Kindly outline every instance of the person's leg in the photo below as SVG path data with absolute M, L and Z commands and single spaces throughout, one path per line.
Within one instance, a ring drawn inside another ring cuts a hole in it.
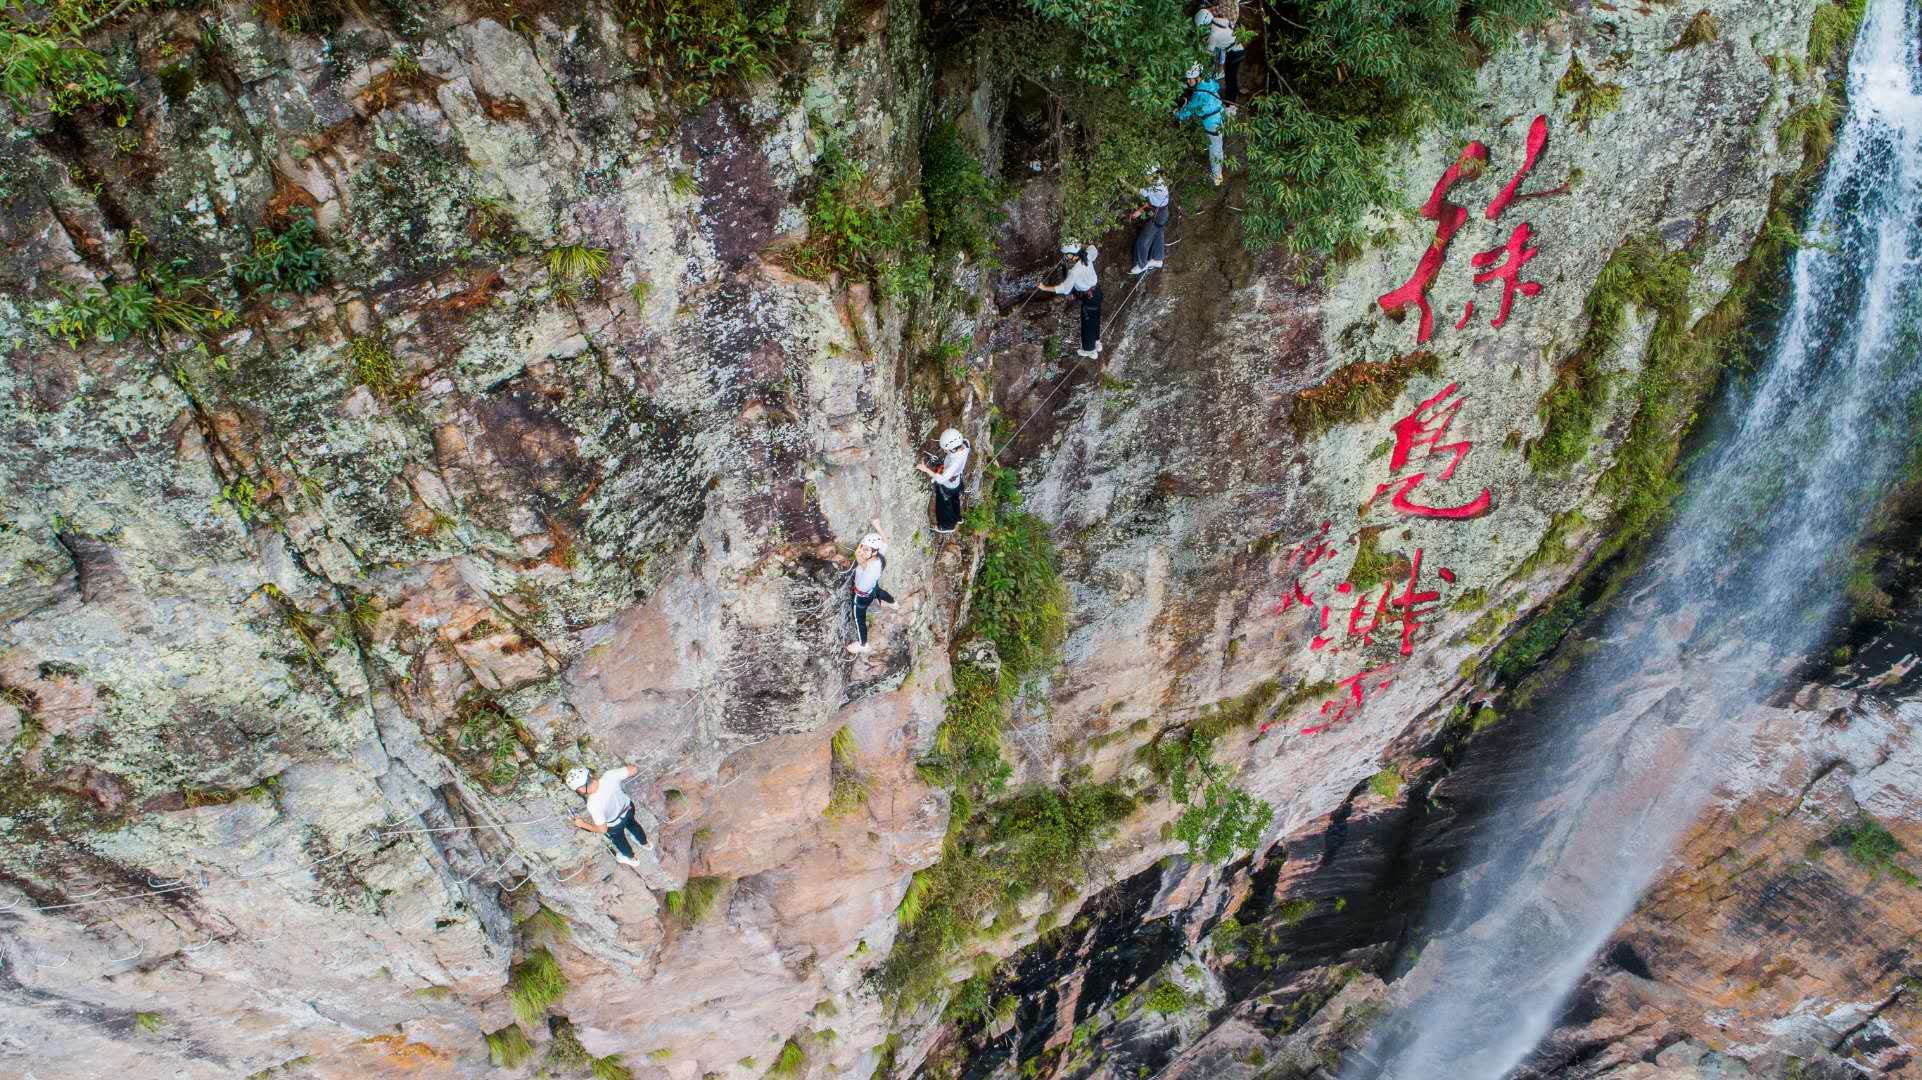
M 953 532 L 958 525 L 960 517 L 960 486 L 950 488 L 941 484 L 934 484 L 937 531 L 944 533 Z
M 638 816 L 630 809 L 617 823 L 614 831 L 619 832 L 624 831 L 632 836 L 634 843 L 643 849 L 649 845 L 645 832 L 638 823 Z
M 623 834 L 622 824 L 618 821 L 609 827 L 608 831 L 604 834 L 615 849 L 619 857 L 630 859 L 634 858 L 634 852 Z
M 1169 211 L 1164 207 L 1159 210 L 1152 220 L 1153 234 L 1152 246 L 1149 255 L 1150 262 L 1159 266 L 1165 259 L 1165 229 L 1169 219 Z
M 895 604 L 895 598 L 884 588 L 877 585 L 873 594 L 874 599 L 878 600 L 884 604 L 891 605 Z
M 867 610 L 873 599 L 873 595 L 866 597 L 855 597 L 855 619 L 859 643 L 865 647 L 868 641 L 867 620 Z
M 1133 268 L 1143 268 L 1152 256 L 1151 252 L 1154 245 L 1154 233 L 1158 232 L 1152 214 L 1143 223 L 1137 233 L 1133 248 Z
M 1220 129 L 1208 134 L 1209 144 L 1209 160 L 1211 172 L 1214 181 L 1217 185 L 1222 182 L 1224 153 L 1223 148 L 1223 137 Z
M 1102 294 L 1098 285 L 1082 306 L 1082 333 L 1084 350 L 1099 351 L 1100 345 Z

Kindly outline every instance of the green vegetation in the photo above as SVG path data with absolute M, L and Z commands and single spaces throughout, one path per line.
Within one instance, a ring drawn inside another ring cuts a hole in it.
M 1569 590 L 1533 616 L 1522 631 L 1503 643 L 1489 659 L 1488 664 L 1497 682 L 1511 685 L 1548 655 L 1572 627 L 1585 609 L 1577 592 Z
M 505 1069 L 517 1068 L 531 1058 L 534 1050 L 519 1025 L 511 1024 L 499 1030 L 484 1034 L 490 1062 L 495 1067 Z
M 804 1049 L 791 1037 L 782 1047 L 775 1061 L 767 1071 L 766 1076 L 772 1078 L 794 1077 L 800 1075 L 806 1063 L 806 1055 Z
M 211 506 L 215 509 L 231 509 L 241 520 L 244 525 L 251 525 L 257 521 L 263 521 L 271 518 L 271 513 L 262 500 L 264 495 L 249 477 L 240 476 L 225 485 L 211 500 Z
M 895 206 L 885 206 L 862 163 L 854 159 L 839 142 L 830 140 L 817 166 L 817 186 L 808 208 L 808 235 L 806 241 L 788 253 L 789 265 L 797 274 L 822 281 L 835 273 L 850 279 L 872 281 L 883 297 L 901 298 L 925 292 L 930 284 L 932 261 L 921 242 L 924 215 L 921 196 L 917 193 Z
M 852 812 L 865 804 L 867 797 L 866 787 L 858 768 L 857 752 L 852 732 L 847 726 L 841 726 L 830 739 L 830 797 L 824 813 L 827 817 L 838 818 Z
M 1574 98 L 1570 119 L 1577 130 L 1586 133 L 1594 120 L 1619 109 L 1622 89 L 1618 84 L 1600 82 L 1587 72 L 1578 55 L 1571 54 L 1569 66 L 1557 84 L 1556 93 L 1558 97 L 1570 96 Z
M 1371 776 L 1368 783 L 1370 790 L 1379 797 L 1392 801 L 1398 797 L 1404 785 L 1405 780 L 1397 765 L 1392 763 Z
M 152 1033 L 157 1032 L 163 1024 L 163 1018 L 159 1013 L 142 1011 L 136 1012 L 133 1019 L 136 1027 L 143 1032 Z
M 554 296 L 567 300 L 577 299 L 607 271 L 610 253 L 605 249 L 577 243 L 555 247 L 548 252 L 547 259 L 550 288 Z
M 1566 564 L 1576 557 L 1578 550 L 1571 542 L 1587 526 L 1587 518 L 1578 510 L 1573 509 L 1555 514 L 1537 549 L 1519 564 L 1514 577 L 1527 577 L 1541 568 Z
M 315 236 L 315 221 L 311 212 L 302 206 L 290 215 L 285 228 L 276 233 L 263 228 L 254 230 L 252 251 L 229 268 L 237 288 L 244 292 L 260 290 L 294 292 L 304 294 L 315 292 L 330 276 L 325 256 Z
M 941 252 L 958 252 L 972 258 L 982 258 L 992 249 L 992 229 L 1003 217 L 1000 207 L 1004 194 L 1002 187 L 987 176 L 980 161 L 953 121 L 936 125 L 922 145 L 921 193 L 926 210 L 930 243 Z
M 594 1060 L 579 1039 L 570 1020 L 557 1016 L 549 1024 L 552 1037 L 542 1063 L 543 1069 L 550 1073 L 568 1073 L 585 1071 L 592 1068 Z
M 703 921 L 714 912 L 733 884 L 732 879 L 724 876 L 697 876 L 688 878 L 683 890 L 672 890 L 665 894 L 664 907 L 682 926 L 692 926 Z
M 1866 11 L 1866 0 L 1842 0 L 1842 2 L 1817 4 L 1812 16 L 1807 53 L 1807 64 L 1836 68 L 1846 58 Z
M 456 707 L 452 724 L 441 733 L 442 748 L 473 776 L 497 792 L 509 789 L 519 780 L 521 767 L 520 754 L 522 735 L 521 727 L 493 696 L 483 691 L 474 691 L 461 698 Z
M 353 381 L 359 385 L 365 385 L 379 400 L 391 402 L 410 397 L 413 389 L 411 381 L 402 379 L 402 365 L 383 336 L 377 334 L 363 334 L 350 339 L 348 356 Z
M 1186 1011 L 1193 1003 L 1188 993 L 1172 982 L 1163 981 L 1159 983 L 1146 993 L 1142 1000 L 1142 1006 L 1149 1012 L 1161 1015 L 1172 1015 Z
M 1811 175 L 1826 159 L 1833 146 L 1834 131 L 1841 114 L 1841 104 L 1836 95 L 1825 92 L 1786 115 L 1776 130 L 1778 149 L 1800 144 L 1803 152 L 1802 174 Z
M 143 269 L 132 282 L 78 287 L 60 284 L 53 286 L 62 298 L 33 311 L 29 317 L 45 331 L 77 349 L 82 342 L 117 343 L 142 333 L 157 338 L 180 334 L 203 336 L 232 327 L 236 317 L 216 303 L 206 291 L 206 281 L 183 274 L 184 259 L 168 267 Z
M 1315 912 L 1317 905 L 1316 901 L 1306 898 L 1300 898 L 1284 902 L 1277 910 L 1277 917 L 1283 926 L 1292 928 L 1298 925 Z
M 567 979 L 550 951 L 543 946 L 528 952 L 524 958 L 510 968 L 506 991 L 510 1006 L 519 1023 L 531 1026 L 541 1022 L 548 1007 L 558 1002 L 567 990 Z
M 589 1073 L 593 1080 L 633 1080 L 633 1073 L 620 1060 L 617 1053 L 592 1060 L 589 1069 Z
M 1305 440 L 1336 425 L 1357 423 L 1379 416 L 1399 399 L 1408 382 L 1417 374 L 1432 377 L 1439 373 L 1439 361 L 1432 353 L 1416 352 L 1384 362 L 1357 361 L 1339 368 L 1319 384 L 1297 393 L 1290 414 L 1290 422 L 1298 437 Z
M 542 904 L 537 904 L 533 911 L 517 920 L 517 929 L 523 938 L 543 937 L 552 943 L 567 940 L 571 932 L 569 924 L 563 916 Z
M 1191 857 L 1201 861 L 1220 862 L 1232 857 L 1236 852 L 1254 848 L 1272 818 L 1274 808 L 1231 784 L 1226 769 L 1213 760 L 1214 739 L 1199 731 L 1165 733 L 1147 749 L 1157 776 L 1168 785 L 1173 803 L 1186 807 L 1174 825 L 1173 836 L 1187 844 Z
M 1359 529 L 1355 559 L 1345 580 L 1355 588 L 1357 594 L 1368 593 L 1384 581 L 1406 574 L 1411 567 L 1407 558 L 1398 552 L 1382 553 L 1378 546 L 1379 537 L 1386 530 L 1381 525 Z
M 1878 878 L 1886 873 L 1913 888 L 1922 883 L 1914 872 L 1901 865 L 1896 859 L 1907 851 L 1886 828 L 1868 815 L 1864 814 L 1831 832 L 1825 842 L 1829 846 L 1841 849 L 1848 859 Z
M 626 28 L 638 38 L 641 64 L 657 88 L 685 109 L 702 105 L 727 88 L 771 74 L 779 64 L 778 51 L 801 40 L 801 31 L 786 0 L 617 0 L 616 9 L 624 16 Z
M 42 109 L 57 117 L 98 105 L 118 104 L 123 110 L 118 122 L 124 126 L 134 101 L 128 89 L 110 74 L 104 57 L 81 44 L 72 28 L 23 25 L 14 21 L 21 9 L 9 7 L 6 25 L 0 25 L 0 91 L 23 117 Z
M 952 791 L 950 826 L 940 862 L 914 875 L 896 913 L 902 933 L 876 975 L 879 986 L 903 1010 L 935 998 L 945 990 L 952 958 L 981 933 L 997 912 L 1009 911 L 1024 898 L 1041 893 L 1072 894 L 1099 845 L 1135 807 L 1118 785 L 1071 781 L 1059 786 L 1037 786 L 1004 796 L 1009 769 L 1000 752 L 1001 726 L 1020 686 L 1052 666 L 1065 631 L 1065 592 L 1045 524 L 1023 510 L 1013 474 L 991 467 L 982 503 L 969 511 L 967 525 L 984 545 L 968 620 L 958 642 L 990 641 L 999 652 L 996 671 L 957 659 L 947 713 L 929 756 L 918 765 L 923 777 Z

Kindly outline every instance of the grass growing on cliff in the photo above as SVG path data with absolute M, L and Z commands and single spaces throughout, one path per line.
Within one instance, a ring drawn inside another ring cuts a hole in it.
M 1619 109 L 1622 92 L 1620 84 L 1602 82 L 1589 73 L 1577 55 L 1571 54 L 1569 65 L 1555 87 L 1557 97 L 1573 97 L 1570 119 L 1576 130 L 1586 133 L 1594 120 Z
M 551 952 L 545 946 L 531 951 L 521 961 L 510 968 L 507 984 L 507 996 L 511 1008 L 519 1023 L 532 1026 L 542 1020 L 548 1007 L 560 1001 L 569 983 Z
M 786 1042 L 765 1075 L 771 1078 L 788 1078 L 800 1076 L 806 1064 L 806 1053 L 799 1043 L 790 1037 Z
M 1831 832 L 1822 844 L 1840 849 L 1850 861 L 1870 872 L 1874 879 L 1886 874 L 1911 887 L 1922 884 L 1917 875 L 1899 862 L 1898 857 L 1906 853 L 1906 849 L 1885 827 L 1865 814 Z
M 851 730 L 842 725 L 830 739 L 830 797 L 824 813 L 828 818 L 838 818 L 850 813 L 864 805 L 867 798 L 867 789 L 858 768 L 857 750 Z
M 724 876 L 697 876 L 688 878 L 682 890 L 671 890 L 665 894 L 663 904 L 670 916 L 683 926 L 692 926 L 705 920 L 718 909 L 720 901 L 727 895 L 733 883 L 732 879 Z
M 923 777 L 952 791 L 949 831 L 940 861 L 914 876 L 896 912 L 902 929 L 894 948 L 875 975 L 878 986 L 904 1011 L 945 992 L 951 960 L 996 916 L 1036 893 L 1068 894 L 1079 886 L 1100 843 L 1134 810 L 1134 801 L 1117 785 L 1072 781 L 1056 786 L 1037 786 L 1003 796 L 1010 769 L 1001 756 L 1000 734 L 1008 709 L 1024 684 L 1054 664 L 1066 628 L 1065 593 L 1046 525 L 1023 510 L 1014 475 L 990 468 L 983 502 L 968 513 L 969 530 L 983 540 L 983 554 L 967 625 L 957 639 L 964 649 L 976 639 L 994 643 L 1000 665 L 993 671 L 957 657 L 947 714 L 920 769 Z
M 930 241 L 937 250 L 958 252 L 978 259 L 992 251 L 992 229 L 1003 217 L 1000 205 L 1006 194 L 1001 185 L 989 178 L 977 156 L 952 121 L 939 124 L 929 133 L 922 146 L 921 192 L 926 209 Z
M 1357 361 L 1339 368 L 1319 384 L 1297 393 L 1290 414 L 1290 423 L 1297 435 L 1304 440 L 1340 424 L 1358 423 L 1380 415 L 1398 400 L 1409 381 L 1417 374 L 1433 377 L 1439 372 L 1439 361 L 1432 353 L 1416 352 L 1384 362 Z
M 1833 68 L 1846 58 L 1866 11 L 1866 0 L 1844 0 L 1841 3 L 1819 3 L 1812 14 L 1806 61 L 1811 65 L 1820 65 Z
M 219 305 L 206 290 L 206 280 L 186 275 L 178 264 L 170 267 L 143 269 L 133 281 L 81 287 L 55 284 L 61 300 L 42 305 L 28 317 L 51 335 L 65 340 L 70 347 L 77 348 L 84 342 L 119 343 L 140 334 L 160 338 L 175 335 L 205 336 L 232 327 L 236 316 Z
M 919 192 L 891 206 L 870 179 L 865 165 L 853 158 L 839 142 L 830 141 L 817 166 L 817 186 L 808 208 L 808 237 L 787 255 L 789 265 L 797 274 L 822 281 L 834 273 L 850 279 L 871 281 L 882 296 L 896 298 L 924 293 L 930 285 L 932 262 L 922 241 L 924 212 Z
M 491 1065 L 503 1069 L 515 1069 L 530 1059 L 534 1050 L 519 1025 L 510 1025 L 493 1032 L 483 1033 Z
M 778 69 L 780 50 L 801 40 L 802 32 L 787 0 L 617 0 L 616 7 L 639 46 L 640 62 L 657 89 L 683 108 L 700 106 L 733 86 L 765 76 Z
M 231 265 L 230 272 L 236 285 L 242 292 L 261 290 L 307 294 L 316 291 L 330 276 L 325 256 L 316 235 L 315 221 L 312 212 L 303 207 L 291 214 L 285 227 L 277 232 L 263 228 L 255 229 L 251 252 Z

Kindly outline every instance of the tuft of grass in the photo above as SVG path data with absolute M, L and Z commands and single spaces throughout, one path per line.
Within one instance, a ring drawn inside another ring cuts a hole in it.
M 1720 24 L 1716 17 L 1706 9 L 1701 9 L 1693 16 L 1675 43 L 1666 50 L 1671 52 L 1689 49 L 1718 40 L 1720 32 Z
M 560 1001 L 568 986 L 567 979 L 550 951 L 543 947 L 530 951 L 523 960 L 511 967 L 507 984 L 507 994 L 512 1011 L 521 1024 L 532 1025 L 542 1021 L 548 1007 Z
M 597 279 L 606 271 L 609 261 L 609 252 L 605 248 L 590 247 L 579 243 L 555 247 L 548 252 L 547 263 L 550 277 L 556 281 L 574 283 L 583 283 Z
M 1567 564 L 1577 556 L 1579 550 L 1570 542 L 1587 526 L 1587 518 L 1578 510 L 1571 509 L 1555 515 L 1536 550 L 1518 564 L 1514 577 L 1526 577 L 1545 567 Z
M 597 1080 L 633 1080 L 633 1073 L 620 1060 L 618 1055 L 609 1055 L 601 1058 L 594 1059 L 589 1067 L 590 1076 Z
M 184 259 L 167 268 L 143 268 L 132 282 L 82 286 L 54 285 L 61 298 L 29 313 L 29 320 L 75 349 L 87 341 L 112 345 L 143 334 L 158 342 L 172 336 L 188 335 L 205 338 L 235 325 L 236 314 L 220 306 L 207 291 L 206 280 L 183 275 Z
M 1831 832 L 1825 841 L 1828 846 L 1839 848 L 1850 861 L 1870 872 L 1874 879 L 1887 873 L 1911 888 L 1919 885 L 1917 874 L 1898 863 L 1898 857 L 1906 853 L 1906 849 L 1883 825 L 1868 815 L 1864 814 Z
M 1812 14 L 1806 62 L 1811 66 L 1836 67 L 1846 56 L 1853 43 L 1866 10 L 1866 0 L 1843 0 L 1839 2 L 1817 4 Z
M 159 1013 L 143 1011 L 134 1013 L 134 1024 L 139 1030 L 149 1033 L 157 1032 L 162 1027 L 163 1019 Z
M 1283 903 L 1277 910 L 1277 917 L 1283 926 L 1292 928 L 1298 925 L 1315 912 L 1317 905 L 1316 901 L 1306 898 L 1300 898 Z
M 1591 75 L 1582 64 L 1579 56 L 1571 54 L 1569 66 L 1557 84 L 1556 97 L 1572 96 L 1574 100 L 1570 114 L 1570 120 L 1577 130 L 1586 133 L 1593 121 L 1620 108 L 1622 88 L 1619 84 L 1600 82 Z
M 534 911 L 520 919 L 518 925 L 523 937 L 544 937 L 551 941 L 564 941 L 570 936 L 570 926 L 565 917 L 542 904 L 536 907 Z
M 824 812 L 826 817 L 835 818 L 847 815 L 865 804 L 867 797 L 866 787 L 858 767 L 857 749 L 851 729 L 842 725 L 830 740 L 830 797 Z
M 1391 763 L 1370 777 L 1368 784 L 1371 791 L 1382 798 L 1392 801 L 1398 797 L 1405 782 L 1398 765 Z
M 667 910 L 682 926 L 692 926 L 703 921 L 714 912 L 720 901 L 734 884 L 731 878 L 718 876 L 689 877 L 683 890 L 668 891 L 664 901 Z
M 795 1077 L 800 1075 L 806 1063 L 806 1055 L 804 1049 L 793 1038 L 789 1038 L 782 1047 L 775 1061 L 769 1068 L 765 1076 L 772 1078 Z
M 1149 1012 L 1161 1015 L 1174 1015 L 1187 1010 L 1192 1003 L 1190 995 L 1179 986 L 1171 982 L 1161 982 L 1146 993 L 1142 999 L 1141 1005 Z
M 648 1057 L 650 1061 L 657 1064 L 665 1062 L 672 1059 L 673 1053 L 672 1048 L 662 1047 L 649 1052 Z
M 1319 384 L 1296 393 L 1290 412 L 1290 423 L 1298 438 L 1305 440 L 1338 425 L 1358 423 L 1382 414 L 1399 399 L 1408 382 L 1417 374 L 1432 377 L 1440 372 L 1439 360 L 1431 353 L 1419 351 L 1384 362 L 1357 361 L 1339 368 Z
M 497 1068 L 514 1070 L 531 1058 L 534 1050 L 519 1025 L 510 1025 L 497 1031 L 484 1034 L 490 1063 Z
M 1823 92 L 1811 101 L 1787 114 L 1776 131 L 1778 150 L 1800 144 L 1803 153 L 1802 174 L 1811 175 L 1827 158 L 1833 147 L 1835 127 L 1841 116 L 1841 104 L 1834 94 Z
M 403 379 L 401 364 L 384 337 L 378 334 L 363 334 L 350 339 L 348 356 L 352 377 L 356 384 L 365 386 L 379 399 L 390 403 L 411 396 L 412 385 Z
M 1355 587 L 1357 594 L 1367 593 L 1383 582 L 1405 575 L 1411 569 L 1408 559 L 1399 552 L 1382 553 L 1379 548 L 1379 537 L 1387 528 L 1382 526 L 1372 526 L 1359 529 L 1355 559 L 1345 580 Z

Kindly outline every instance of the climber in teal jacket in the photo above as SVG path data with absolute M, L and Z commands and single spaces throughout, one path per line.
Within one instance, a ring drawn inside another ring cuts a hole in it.
M 1212 177 L 1217 186 L 1223 182 L 1223 156 L 1222 130 L 1224 106 L 1217 83 L 1212 79 L 1201 79 L 1201 66 L 1195 63 L 1187 70 L 1186 81 L 1191 90 L 1187 100 L 1175 114 L 1176 120 L 1198 119 L 1209 140 L 1209 158 Z

